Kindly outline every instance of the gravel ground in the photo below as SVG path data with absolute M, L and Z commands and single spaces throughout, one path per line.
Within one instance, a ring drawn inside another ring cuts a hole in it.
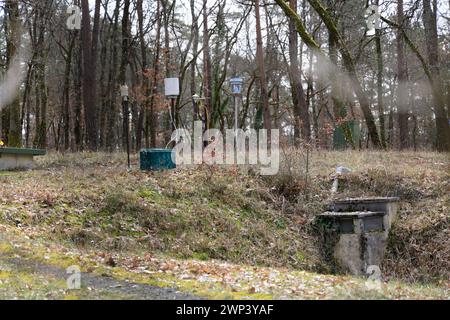
M 113 278 L 105 276 L 100 276 L 89 273 L 81 273 L 81 285 L 85 288 L 91 288 L 97 291 L 107 291 L 115 294 L 127 296 L 139 300 L 199 300 L 200 298 L 187 294 L 183 293 L 171 288 L 158 287 L 142 284 L 132 283 L 125 281 L 117 280 Z M 41 276 L 48 276 L 59 280 L 66 281 L 68 275 L 64 269 L 54 266 L 45 264 L 32 260 L 14 257 L 14 258 L 0 257 L 0 269 L 8 269 L 12 272 L 25 272 Z

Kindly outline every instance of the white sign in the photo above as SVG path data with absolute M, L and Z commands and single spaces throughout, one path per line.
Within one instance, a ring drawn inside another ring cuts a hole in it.
M 167 78 L 164 80 L 165 86 L 165 96 L 168 97 L 176 97 L 180 95 L 180 90 L 179 79 L 177 78 Z

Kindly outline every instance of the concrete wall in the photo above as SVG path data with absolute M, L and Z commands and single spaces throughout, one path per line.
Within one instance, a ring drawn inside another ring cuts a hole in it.
M 354 229 L 355 233 L 347 234 L 340 234 L 339 239 L 334 249 L 334 257 L 339 265 L 345 270 L 355 275 L 365 275 L 368 267 L 372 265 L 379 266 L 382 262 L 387 244 L 388 234 L 388 230 L 381 231 L 365 232 L 363 231 L 361 219 L 355 218 L 354 221 Z
M 32 169 L 34 166 L 33 159 L 33 155 L 19 154 L 0 154 L 0 170 L 26 169 Z
M 340 219 L 345 218 L 347 213 L 355 212 L 357 216 L 353 218 L 353 233 L 339 233 L 338 240 L 334 245 L 333 257 L 340 267 L 350 273 L 356 275 L 365 275 L 369 266 L 379 266 L 382 262 L 387 245 L 389 235 L 389 231 L 397 216 L 398 204 L 398 198 L 385 198 L 367 199 L 362 198 L 358 199 L 350 199 L 336 202 L 333 206 L 334 217 Z M 382 228 L 364 230 L 364 212 L 384 213 L 383 218 L 383 224 Z M 325 213 L 325 217 L 333 217 L 329 213 Z

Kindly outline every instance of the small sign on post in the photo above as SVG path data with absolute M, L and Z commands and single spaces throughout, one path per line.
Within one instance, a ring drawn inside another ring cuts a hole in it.
M 164 80 L 165 86 L 165 96 L 169 98 L 178 97 L 180 94 L 179 78 L 167 78 Z
M 172 129 L 175 130 L 177 129 L 176 122 L 176 112 L 175 107 L 176 109 L 175 102 L 179 95 L 180 97 L 180 86 L 179 79 L 177 78 L 167 78 L 164 80 L 165 86 L 165 97 L 171 100 L 170 111 L 169 109 L 170 120 L 172 125 Z
M 240 95 L 242 94 L 243 80 L 242 78 L 236 77 L 230 79 L 231 89 L 232 94 L 235 95 Z

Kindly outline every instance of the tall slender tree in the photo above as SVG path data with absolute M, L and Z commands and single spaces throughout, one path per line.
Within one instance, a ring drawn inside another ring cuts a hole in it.
M 264 55 L 263 43 L 262 36 L 261 27 L 260 4 L 260 0 L 255 0 L 255 6 L 256 28 L 256 34 L 257 52 L 256 56 L 258 68 L 258 74 L 260 86 L 261 94 L 262 111 L 265 129 L 271 129 L 272 127 L 271 121 L 269 100 L 268 89 L 265 72 Z
M 375 29 L 375 40 L 377 63 L 377 97 L 379 118 L 380 128 L 380 141 L 383 147 L 386 148 L 386 135 L 385 114 L 385 110 L 383 96 L 383 82 L 384 70 L 383 72 L 384 67 L 382 47 L 382 40 L 381 42 L 382 34 L 382 29 Z M 376 0 L 374 4 L 379 5 L 379 0 Z
M 7 61 L 9 65 L 15 64 L 19 63 L 13 59 L 18 59 L 18 53 L 21 40 L 21 25 L 19 13 L 19 5 L 18 0 L 7 0 L 5 6 L 9 27 L 9 32 L 7 38 Z M 14 147 L 21 147 L 22 143 L 21 134 L 21 122 L 20 117 L 21 113 L 20 106 L 20 97 L 17 95 L 11 104 L 8 106 L 9 116 L 8 145 Z
M 203 0 L 203 55 L 203 84 L 204 96 L 205 100 L 204 102 L 204 106 L 207 111 L 208 115 L 211 116 L 212 112 L 212 68 L 211 64 L 210 43 L 210 31 L 208 27 L 208 16 L 209 12 L 208 7 L 207 0 Z M 207 120 L 209 127 L 212 123 L 212 118 L 210 117 Z
M 409 104 L 408 76 L 405 55 L 405 47 L 404 38 L 402 32 L 398 30 L 396 39 L 397 45 L 397 77 L 398 81 L 397 94 L 397 111 L 398 117 L 399 139 L 399 148 L 402 149 L 408 148 L 408 140 L 409 132 L 408 127 L 409 109 L 408 102 Z M 403 27 L 405 23 L 405 20 L 403 4 L 403 0 L 398 0 L 397 5 L 397 23 Z
M 445 110 L 445 99 L 443 93 L 444 90 L 442 84 L 440 71 L 440 67 L 438 43 L 437 20 L 437 0 L 423 0 L 423 20 L 425 29 L 427 48 L 428 59 L 430 67 L 430 71 L 432 79 L 431 83 L 433 92 L 434 107 L 436 118 L 436 126 L 437 130 L 436 145 L 438 151 L 450 151 L 450 127 L 448 119 L 448 111 Z
M 86 138 L 87 148 L 92 151 L 97 151 L 98 136 L 97 119 L 96 88 L 97 52 L 100 16 L 100 10 L 101 0 L 96 0 L 95 5 L 93 29 L 91 31 L 91 20 L 89 2 L 88 0 L 82 0 L 82 27 L 81 31 L 83 62 L 83 99 L 85 118 Z
M 310 118 L 304 90 L 301 79 L 301 65 L 299 64 L 298 51 L 298 34 L 296 28 L 294 19 L 290 18 L 289 21 L 289 58 L 290 62 L 289 69 L 289 75 L 291 87 L 294 115 L 296 126 L 294 136 L 296 145 L 299 146 L 301 137 L 307 142 L 309 142 L 311 137 L 311 131 Z M 297 12 L 297 0 L 290 0 L 289 5 L 294 12 Z

